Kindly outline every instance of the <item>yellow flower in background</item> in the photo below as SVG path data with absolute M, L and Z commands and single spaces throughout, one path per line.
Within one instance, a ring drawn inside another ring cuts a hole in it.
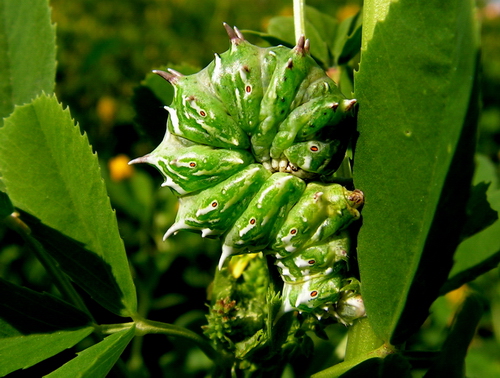
M 121 181 L 131 177 L 134 171 L 133 167 L 127 164 L 131 160 L 128 156 L 124 154 L 120 154 L 112 158 L 108 162 L 108 167 L 111 179 L 114 181 Z

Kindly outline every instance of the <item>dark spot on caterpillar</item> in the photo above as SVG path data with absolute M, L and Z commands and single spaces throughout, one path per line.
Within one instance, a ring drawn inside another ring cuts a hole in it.
M 318 291 L 312 291 L 310 294 L 311 297 L 313 298 L 317 296 L 318 295 Z
M 279 100 L 284 103 L 286 100 L 286 99 L 287 98 L 283 97 Z M 283 111 L 282 110 L 282 112 L 283 112 Z
M 339 105 L 338 103 L 333 103 L 331 108 L 332 108 L 334 112 L 336 111 Z
M 293 63 L 292 59 L 289 59 L 287 63 L 287 67 L 288 69 L 292 69 L 293 67 Z
M 201 110 L 199 113 L 202 117 L 206 117 L 206 115 L 207 115 L 205 111 Z
M 251 93 L 252 89 L 252 87 L 248 85 L 245 89 L 247 93 Z
M 290 234 L 295 235 L 297 233 L 297 229 L 294 228 L 290 230 Z
M 195 162 L 191 162 L 190 161 L 189 166 L 192 168 L 196 167 L 196 163 Z
M 312 259 L 308 261 L 308 264 L 311 265 L 315 264 L 316 261 L 313 259 Z
M 250 224 L 254 225 L 256 223 L 256 219 L 255 218 L 251 218 L 249 222 Z
M 214 208 L 218 206 L 218 205 L 217 201 L 213 201 L 211 204 L 212 207 Z
M 282 110 L 281 109 L 280 114 L 284 114 L 285 112 L 285 110 Z
M 248 65 L 245 65 L 242 67 L 244 71 L 249 72 L 250 72 L 250 69 Z
M 196 101 L 196 97 L 192 95 L 191 95 L 187 97 L 187 101 L 192 102 L 192 101 Z
M 311 146 L 310 149 L 312 152 L 317 152 L 319 150 L 318 146 Z

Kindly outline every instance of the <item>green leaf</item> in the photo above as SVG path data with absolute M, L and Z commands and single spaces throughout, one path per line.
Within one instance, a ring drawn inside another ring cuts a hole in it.
M 360 11 L 359 13 L 342 21 L 338 28 L 335 43 L 332 49 L 336 65 L 346 64 L 346 63 L 359 53 L 361 45 L 362 19 L 362 14 Z
M 49 1 L 32 0 L 0 1 L 0 128 L 3 124 L 3 118 L 9 115 L 13 110 L 15 105 L 21 105 L 30 101 L 43 91 L 47 93 L 53 92 L 55 83 L 56 61 L 55 27 L 50 20 L 50 14 Z
M 411 366 L 405 358 L 398 354 L 393 354 L 383 358 L 375 358 L 369 359 L 352 368 L 347 372 L 339 376 L 341 378 L 385 378 L 389 377 L 408 378 L 412 377 L 411 371 Z
M 90 334 L 94 329 L 90 324 L 90 319 L 82 312 L 63 301 L 47 293 L 42 294 L 13 284 L 7 281 L 0 279 L 0 337 L 0 377 L 16 370 L 29 367 L 54 355 L 74 345 Z
M 487 199 L 486 194 L 491 183 L 480 182 L 472 188 L 470 197 L 467 206 L 467 219 L 460 236 L 464 239 L 473 235 L 481 231 L 494 223 L 498 218 L 498 212 L 492 209 Z
M 77 357 L 73 359 L 45 377 L 50 378 L 55 378 L 59 377 L 64 378 L 68 377 L 95 378 L 105 377 L 114 365 L 126 347 L 135 335 L 135 326 L 113 334 L 107 337 L 101 342 L 80 352 Z
M 465 358 L 470 344 L 476 332 L 477 326 L 485 309 L 485 303 L 477 294 L 469 293 L 456 315 L 453 322 L 450 333 L 444 343 L 438 358 L 425 375 L 424 378 L 438 378 L 442 377 L 459 378 L 464 377 L 465 367 Z
M 110 265 L 100 256 L 85 248 L 83 244 L 65 235 L 60 232 L 41 223 L 39 219 L 19 209 L 22 220 L 28 225 L 31 230 L 31 235 L 35 237 L 43 246 L 48 253 L 56 260 L 62 270 L 67 273 L 70 278 L 88 293 L 95 300 L 111 311 L 119 314 L 123 306 L 121 300 L 122 295 L 120 287 L 118 286 Z
M 94 328 L 90 326 L 78 329 L 55 331 L 51 333 L 34 334 L 25 336 L 18 336 L 0 339 L 0 359 L 2 362 L 0 365 L 0 377 L 16 370 L 30 367 L 73 346 L 93 332 Z
M 32 333 L 49 333 L 60 330 L 70 328 L 83 327 L 90 324 L 90 319 L 86 314 L 67 303 L 47 293 L 42 294 L 34 291 L 8 282 L 0 278 L 0 296 L 2 300 L 0 303 L 0 337 L 8 337 L 24 335 Z
M 136 312 L 136 295 L 123 244 L 118 231 L 116 217 L 110 206 L 104 183 L 101 177 L 97 157 L 92 152 L 85 135 L 81 135 L 78 126 L 75 126 L 68 110 L 62 110 L 55 97 L 42 95 L 29 104 L 17 108 L 11 116 L 5 120 L 5 125 L 0 131 L 0 170 L 9 195 L 15 206 L 28 212 L 42 221 L 46 225 L 84 244 L 86 249 L 93 252 L 110 267 L 118 288 L 114 293 L 109 293 L 117 299 L 110 305 L 101 301 L 102 306 L 122 316 L 129 316 Z M 119 302 L 119 309 L 115 306 Z
M 500 253 L 500 239 L 498 236 L 500 233 L 500 221 L 497 221 L 487 228 L 463 241 L 459 246 L 454 257 L 455 263 L 449 275 L 450 279 L 456 279 L 461 275 L 462 284 L 476 278 L 478 274 L 485 273 L 484 269 L 477 271 L 477 265 L 485 265 L 485 269 L 492 269 L 498 264 L 498 260 Z M 500 211 L 500 192 L 498 186 L 495 168 L 487 158 L 478 156 L 474 182 L 478 183 L 486 181 L 491 183 L 486 193 L 487 199 L 493 210 Z M 485 260 L 487 264 L 482 264 Z M 470 269 L 473 271 L 465 272 Z
M 403 341 L 420 326 L 427 316 L 430 305 L 439 294 L 439 289 L 447 277 L 465 217 L 465 208 L 473 170 L 472 158 L 474 146 L 477 104 L 476 71 L 478 43 L 472 1 L 428 2 L 423 6 L 410 0 L 401 0 L 395 3 L 367 1 L 364 9 L 362 54 L 359 72 L 355 77 L 355 95 L 359 102 L 358 126 L 360 135 L 356 145 L 354 175 L 356 187 L 364 191 L 366 200 L 358 243 L 358 256 L 363 293 L 368 316 L 374 330 L 381 339 L 397 344 Z
M 294 39 L 287 36 L 288 41 L 281 38 L 271 34 L 252 30 L 248 30 L 244 29 L 240 31 L 246 36 L 247 35 L 253 35 L 258 37 L 261 38 L 267 42 L 272 46 L 282 45 L 289 48 L 293 48 L 295 44 L 295 42 L 288 42 Z M 289 26 L 286 30 L 290 30 Z M 286 19 L 289 17 L 283 17 Z M 289 24 L 288 20 L 286 23 Z M 284 33 L 279 33 L 282 34 L 286 34 Z M 292 31 L 290 32 L 293 32 L 293 28 Z

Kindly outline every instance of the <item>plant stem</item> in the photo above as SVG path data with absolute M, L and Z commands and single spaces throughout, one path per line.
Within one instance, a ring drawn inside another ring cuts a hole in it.
M 181 337 L 188 339 L 195 343 L 213 362 L 220 362 L 220 356 L 206 339 L 196 333 L 185 328 L 165 323 L 139 318 L 134 318 L 134 322 L 127 323 L 100 325 L 99 327 L 102 333 L 106 334 L 110 334 L 118 332 L 135 324 L 136 328 L 136 336 L 143 336 L 147 334 L 163 334 L 168 336 Z
M 312 378 L 330 378 L 339 377 L 353 367 L 368 359 L 379 357 L 383 358 L 390 354 L 396 353 L 396 349 L 392 345 L 386 344 L 375 335 L 367 318 L 363 318 L 355 321 L 353 326 L 351 326 L 348 332 L 348 342 L 346 350 L 346 354 L 344 362 L 340 363 L 313 375 Z
M 367 318 L 362 318 L 355 321 L 353 326 L 350 327 L 348 331 L 348 341 L 346 349 L 345 361 L 351 360 L 368 353 L 380 347 L 384 344 L 382 340 L 377 337 L 372 328 Z
M 305 0 L 293 0 L 294 28 L 295 26 L 295 40 L 297 41 L 301 36 L 305 36 Z
M 310 377 L 312 378 L 335 378 L 341 376 L 355 366 L 366 360 L 374 358 L 384 358 L 389 355 L 395 353 L 394 348 L 386 344 L 384 344 L 378 348 L 367 353 L 363 355 L 359 355 L 354 358 L 350 359 L 349 361 L 345 361 L 315 374 Z

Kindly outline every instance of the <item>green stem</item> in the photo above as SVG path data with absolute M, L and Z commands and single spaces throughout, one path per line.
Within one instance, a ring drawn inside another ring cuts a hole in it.
M 143 336 L 147 334 L 163 334 L 169 336 L 180 337 L 193 341 L 213 362 L 220 362 L 220 357 L 217 352 L 206 339 L 196 333 L 185 328 L 165 323 L 138 318 L 134 318 L 135 322 L 115 324 L 101 325 L 99 326 L 102 333 L 107 334 L 115 333 L 130 327 L 135 324 L 136 326 L 136 336 Z
M 17 213 L 14 213 L 5 219 L 5 223 L 11 228 L 20 234 L 23 239 L 52 278 L 54 283 L 64 299 L 75 306 L 75 307 L 84 312 L 95 322 L 92 315 L 64 272 L 60 269 L 54 260 L 46 251 L 40 242 L 31 236 L 31 229 L 19 218 Z
M 390 354 L 396 353 L 396 349 L 392 345 L 386 344 L 375 335 L 367 318 L 363 318 L 355 321 L 353 326 L 351 326 L 348 332 L 348 342 L 346 352 L 345 361 L 313 375 L 312 378 L 332 378 L 339 377 L 346 372 L 363 361 L 373 358 L 383 358 Z
M 301 36 L 305 36 L 305 0 L 293 0 L 294 25 L 295 27 L 295 40 L 297 41 Z
M 348 341 L 346 349 L 345 361 L 351 360 L 368 353 L 382 346 L 384 342 L 376 336 L 367 318 L 362 318 L 355 321 L 348 331 Z
M 373 358 L 384 358 L 391 354 L 396 352 L 394 348 L 385 344 L 380 347 L 370 352 L 363 355 L 360 355 L 355 358 L 345 361 L 315 374 L 310 377 L 313 378 L 334 378 L 339 377 L 351 369 L 355 366 L 366 360 Z

